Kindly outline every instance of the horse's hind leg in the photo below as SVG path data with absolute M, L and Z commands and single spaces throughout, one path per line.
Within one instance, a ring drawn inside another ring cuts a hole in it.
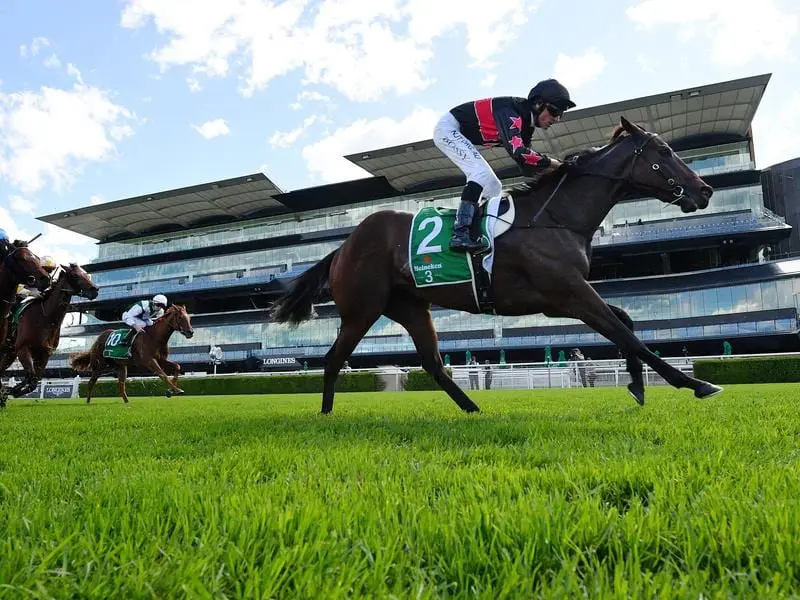
M 624 355 L 626 359 L 626 368 L 633 381 L 627 387 L 628 391 L 640 405 L 644 405 L 645 401 L 645 393 L 643 377 L 643 365 L 640 359 L 635 354 L 626 351 Z M 622 308 L 608 304 L 608 306 L 621 322 L 632 332 L 634 332 L 634 324 L 631 318 Z
M 91 375 L 87 385 L 87 391 L 86 404 L 90 404 L 94 388 L 98 379 L 100 376 L 99 366 L 98 369 L 91 372 Z
M 349 357 L 377 319 L 379 314 L 373 316 L 361 315 L 357 318 L 342 318 L 340 330 L 334 343 L 325 356 L 325 361 L 323 381 L 324 385 L 321 413 L 326 414 L 332 412 L 335 390 L 335 383 L 342 366 Z
M 120 396 L 126 404 L 129 402 L 128 396 L 126 390 L 126 383 L 127 373 L 128 369 L 126 364 L 119 364 L 116 369 L 116 372 L 118 380 L 118 392 Z
M 422 365 L 425 370 L 430 373 L 436 382 L 456 403 L 463 410 L 467 412 L 476 412 L 481 409 L 471 400 L 446 373 L 438 348 L 438 342 L 431 315 L 429 303 L 409 294 L 397 294 L 391 300 L 384 314 L 404 327 L 409 333 L 422 360 Z

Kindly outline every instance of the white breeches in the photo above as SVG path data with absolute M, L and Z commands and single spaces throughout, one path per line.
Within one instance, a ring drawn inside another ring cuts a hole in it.
M 486 200 L 498 196 L 502 193 L 502 185 L 499 179 L 490 166 L 477 149 L 460 131 L 459 123 L 451 113 L 447 112 L 439 121 L 434 128 L 433 140 L 435 145 L 464 173 L 467 179 L 480 185 L 483 189 L 482 195 Z

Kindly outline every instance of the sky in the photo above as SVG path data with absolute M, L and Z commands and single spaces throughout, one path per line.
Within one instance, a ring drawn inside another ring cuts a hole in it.
M 524 96 L 537 81 L 554 75 L 567 86 L 579 108 L 765 73 L 772 75 L 753 124 L 757 166 L 761 168 L 800 156 L 800 12 L 797 0 L 608 0 L 601 2 L 578 0 L 115 0 L 0 0 L 0 224 L 12 237 L 27 238 L 43 233 L 33 246 L 38 254 L 84 263 L 96 256 L 95 241 L 38 221 L 35 216 L 262 171 L 285 191 L 369 176 L 342 156 L 429 138 L 437 118 L 456 104 L 489 96 Z

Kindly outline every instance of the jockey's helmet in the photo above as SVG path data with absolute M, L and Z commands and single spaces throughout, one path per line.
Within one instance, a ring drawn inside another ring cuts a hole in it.
M 46 256 L 42 258 L 41 263 L 42 268 L 47 272 L 50 273 L 57 267 L 56 262 L 52 256 Z
M 162 294 L 157 294 L 152 298 L 152 303 L 157 306 L 161 306 L 162 308 L 166 308 L 168 302 L 166 297 Z
M 566 87 L 555 79 L 546 79 L 536 84 L 530 91 L 528 95 L 528 99 L 531 103 L 536 104 L 542 103 L 549 104 L 556 108 L 562 113 L 568 109 L 575 107 L 575 103 L 571 101 L 570 95 Z

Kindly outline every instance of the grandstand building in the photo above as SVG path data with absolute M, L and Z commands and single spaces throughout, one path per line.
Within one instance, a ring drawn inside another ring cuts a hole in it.
M 160 292 L 190 308 L 196 333 L 190 341 L 176 334 L 171 341 L 172 356 L 187 370 L 209 370 L 209 349 L 219 345 L 224 355 L 218 372 L 319 365 L 336 336 L 339 322 L 333 305 L 318 306 L 318 317 L 295 329 L 266 322 L 267 307 L 289 280 L 336 248 L 365 216 L 384 208 L 413 211 L 425 205 L 456 206 L 464 176 L 427 140 L 395 147 L 372 149 L 346 157 L 370 175 L 358 180 L 285 192 L 260 173 L 42 216 L 40 220 L 98 239 L 98 257 L 86 267 L 102 290 L 96 300 L 73 299 L 76 313 L 64 324 L 60 347 L 50 366 L 65 368 L 67 353 L 87 348 L 102 329 L 118 324 L 122 311 L 134 301 Z M 535 131 L 535 147 L 557 157 L 607 142 L 621 115 L 664 137 L 681 157 L 716 190 L 708 209 L 687 215 L 652 198 L 632 197 L 615 206 L 595 236 L 591 278 L 602 297 L 630 312 L 641 338 L 664 356 L 720 354 L 727 339 L 736 353 L 798 349 L 798 299 L 800 287 L 800 236 L 800 159 L 758 170 L 751 123 L 770 78 L 768 74 L 643 97 L 569 112 L 557 128 Z M 542 361 L 546 345 L 556 352 L 578 346 L 591 358 L 616 357 L 616 348 L 579 322 L 536 315 L 519 317 L 470 314 L 436 308 L 434 315 L 442 352 L 461 365 L 467 349 L 480 360 L 498 361 L 502 349 L 508 362 Z M 412 341 L 400 326 L 382 317 L 357 348 L 350 362 L 353 368 L 385 364 L 419 364 Z M 509 190 L 526 185 L 516 166 L 502 149 L 481 149 Z

